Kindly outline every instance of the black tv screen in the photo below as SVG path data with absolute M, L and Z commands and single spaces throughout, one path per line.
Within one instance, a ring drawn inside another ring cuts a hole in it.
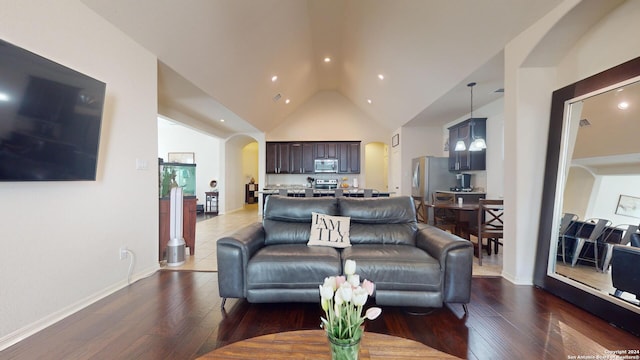
M 4 41 L 0 39 L 0 181 L 48 181 L 95 180 L 106 84 L 102 82 Z

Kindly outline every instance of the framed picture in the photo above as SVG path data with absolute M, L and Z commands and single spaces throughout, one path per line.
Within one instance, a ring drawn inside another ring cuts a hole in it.
M 191 164 L 195 164 L 195 153 L 191 152 L 169 152 L 168 155 L 168 162 L 176 163 Z
M 615 213 L 619 215 L 628 216 L 638 218 L 640 218 L 640 198 L 631 196 L 624 195 L 620 195 L 617 207 Z
M 393 134 L 392 141 L 392 147 L 395 147 L 399 145 L 399 134 L 395 134 L 394 136 Z

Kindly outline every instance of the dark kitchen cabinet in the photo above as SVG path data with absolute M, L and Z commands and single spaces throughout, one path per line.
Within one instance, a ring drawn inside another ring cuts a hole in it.
M 360 142 L 342 142 L 338 144 L 338 161 L 339 173 L 360 173 Z
M 291 172 L 290 143 L 282 142 L 266 142 L 266 173 L 271 174 L 287 174 Z
M 315 144 L 316 152 L 315 158 L 322 159 L 332 158 L 333 159 L 338 158 L 338 144 L 330 142 L 319 142 Z
M 360 142 L 356 141 L 316 142 L 312 141 L 306 142 L 266 142 L 266 174 L 311 174 L 315 173 L 315 168 L 314 163 L 316 159 L 338 159 L 339 173 L 352 174 L 360 173 Z
M 314 173 L 314 143 L 290 143 L 291 163 L 291 174 L 310 174 Z
M 486 170 L 486 149 L 479 151 L 469 151 L 469 147 L 474 137 L 482 137 L 486 140 L 486 118 L 473 118 L 462 122 L 449 128 L 449 171 L 479 170 Z M 458 141 L 463 141 L 465 145 L 465 150 L 460 151 L 456 151 L 455 148 Z

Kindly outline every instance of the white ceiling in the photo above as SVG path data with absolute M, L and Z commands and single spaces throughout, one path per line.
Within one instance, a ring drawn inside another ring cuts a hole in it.
M 637 139 L 640 131 L 640 78 L 636 78 L 633 82 L 587 98 L 582 101 L 582 111 L 579 118 L 588 120 L 589 125 L 578 128 L 575 146 L 572 156 L 571 163 L 589 168 L 595 174 L 640 174 L 640 143 Z M 618 106 L 621 102 L 626 102 L 629 106 L 625 109 L 619 109 Z
M 466 85 L 470 80 L 479 83 L 474 89 L 474 108 L 500 97 L 494 91 L 503 86 L 503 51 L 505 44 L 557 5 L 561 0 L 194 0 L 82 0 L 90 7 L 158 57 L 160 111 L 177 120 L 203 124 L 207 131 L 224 138 L 239 132 L 262 131 L 267 133 L 319 91 L 334 90 L 342 94 L 383 127 L 392 130 L 405 125 L 441 125 L 469 113 L 469 90 Z M 329 64 L 322 61 L 325 55 L 333 58 Z M 277 93 L 282 95 L 279 101 L 272 100 Z M 271 81 L 272 74 L 279 76 L 276 82 Z M 378 74 L 384 74 L 385 80 L 378 79 Z

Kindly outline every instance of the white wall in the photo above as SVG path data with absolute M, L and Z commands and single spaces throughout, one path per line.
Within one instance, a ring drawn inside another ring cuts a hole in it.
M 119 247 L 125 245 L 137 255 L 132 280 L 158 270 L 158 240 L 157 113 L 156 58 L 77 0 L 49 2 L 0 0 L 0 38 L 103 81 L 107 84 L 106 103 L 103 120 L 96 181 L 66 182 L 22 182 L 0 183 L 0 214 L 2 233 L 0 244 L 3 253 L 0 267 L 0 349 L 7 346 L 101 298 L 126 285 L 128 261 L 119 260 Z M 135 170 L 136 159 L 146 160 L 149 165 L 149 170 Z
M 198 200 L 198 204 L 204 204 L 206 198 L 205 192 L 210 190 L 209 184 L 211 180 L 220 180 L 220 174 L 219 149 L 221 141 L 218 138 L 199 132 L 178 124 L 170 124 L 168 121 L 158 120 L 158 157 L 162 158 L 167 162 L 169 152 L 191 152 L 195 153 L 196 172 L 196 196 Z
M 586 214 L 590 200 L 593 196 L 596 179 L 592 172 L 582 167 L 572 166 L 569 169 L 564 190 L 562 206 L 563 212 L 575 214 L 581 219 L 585 219 L 587 218 Z M 585 196 L 585 194 L 590 194 L 590 196 Z
M 640 55 L 640 37 L 626 36 L 623 41 L 617 41 L 621 34 L 634 34 L 640 32 L 640 1 L 628 1 L 606 16 L 597 24 L 591 27 L 571 49 L 550 48 L 537 50 L 562 53 L 560 57 L 550 56 L 548 67 L 524 67 L 524 63 L 540 41 L 558 21 L 581 1 L 566 0 L 506 46 L 505 56 L 505 179 L 509 179 L 505 184 L 505 235 L 503 276 L 516 283 L 532 284 L 535 251 L 536 247 L 545 159 L 551 94 L 554 90 L 604 70 Z M 572 24 L 564 24 L 563 31 L 572 31 Z
M 258 159 L 258 152 L 259 148 L 257 142 L 252 142 L 245 146 L 242 150 L 242 163 L 243 173 L 245 176 L 245 184 L 249 183 L 250 179 L 253 178 L 257 182 L 259 172 Z
M 612 225 L 627 224 L 632 224 L 636 225 L 640 224 L 640 218 L 620 215 L 616 214 L 616 211 L 620 195 L 625 195 L 640 198 L 640 189 L 637 184 L 640 184 L 640 175 L 621 175 L 617 176 L 600 176 L 593 189 L 592 200 L 589 207 L 591 211 L 585 216 L 588 218 L 600 218 L 612 220 Z
M 383 192 L 388 191 L 388 154 L 387 156 L 388 149 L 386 144 L 378 142 L 366 144 L 364 148 L 365 156 L 365 167 L 367 170 L 365 177 L 365 182 L 368 188 L 376 189 Z

